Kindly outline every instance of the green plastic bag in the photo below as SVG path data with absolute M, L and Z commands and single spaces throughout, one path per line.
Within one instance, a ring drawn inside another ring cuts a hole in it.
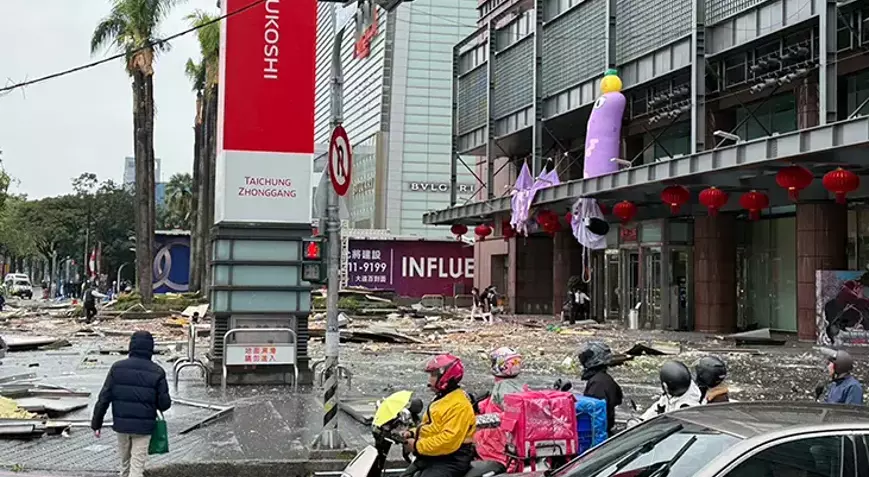
M 162 413 L 158 413 L 158 418 L 155 423 L 155 427 L 150 440 L 148 452 L 149 455 L 157 455 L 169 453 L 169 441 L 167 425 Z

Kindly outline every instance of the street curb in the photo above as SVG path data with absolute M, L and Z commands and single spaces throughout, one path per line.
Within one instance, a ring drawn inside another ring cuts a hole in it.
M 174 463 L 146 469 L 144 477 L 187 477 L 195 475 L 197 477 L 249 477 L 253 475 L 260 477 L 308 477 L 317 472 L 342 471 L 352 459 L 333 459 L 331 460 L 293 460 L 279 461 L 247 460 L 216 462 L 202 462 Z M 405 461 L 388 461 L 387 466 L 404 468 L 406 465 Z

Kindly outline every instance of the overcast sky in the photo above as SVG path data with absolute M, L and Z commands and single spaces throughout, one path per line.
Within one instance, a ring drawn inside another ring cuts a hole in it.
M 20 181 L 12 190 L 38 198 L 71 192 L 70 180 L 83 172 L 95 172 L 101 180 L 112 179 L 119 182 L 123 173 L 124 157 L 132 155 L 133 149 L 131 85 L 120 60 L 18 90 L 0 98 L 0 148 L 7 172 Z M 0 84 L 35 78 L 92 61 L 107 54 L 90 55 L 89 42 L 94 28 L 110 9 L 110 0 L 2 0 L 3 11 L 0 15 Z M 199 53 L 195 34 L 174 40 L 172 50 L 158 58 L 155 70 L 156 123 L 155 138 L 155 155 L 162 160 L 162 180 L 167 180 L 175 172 L 192 172 L 192 128 L 195 98 L 183 69 L 188 57 L 198 59 Z M 216 0 L 187 0 L 178 7 L 161 28 L 162 37 L 188 28 L 184 16 L 198 8 L 217 14 Z

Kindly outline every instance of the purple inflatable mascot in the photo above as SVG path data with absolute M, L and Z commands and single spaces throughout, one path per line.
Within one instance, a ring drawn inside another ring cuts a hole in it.
M 588 121 L 585 146 L 584 178 L 589 178 L 617 172 L 619 168 L 619 164 L 610 160 L 620 157 L 620 150 L 621 128 L 626 102 L 625 96 L 621 93 L 622 83 L 615 69 L 609 69 L 601 81 L 602 94 L 595 102 Z

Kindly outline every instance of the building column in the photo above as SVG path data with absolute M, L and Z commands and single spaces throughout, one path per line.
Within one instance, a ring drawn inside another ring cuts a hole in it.
M 695 154 L 706 150 L 706 97 L 705 93 L 706 87 L 705 17 L 705 0 L 694 0 L 692 7 L 692 22 L 694 27 L 691 33 L 691 39 L 693 55 L 691 66 L 691 153 Z
M 735 331 L 737 325 L 736 254 L 736 220 L 734 215 L 723 214 L 715 217 L 704 216 L 695 218 L 694 227 L 694 329 L 699 332 L 718 333 L 726 333 Z
M 543 74 L 542 61 L 544 40 L 543 35 L 544 15 L 543 0 L 534 0 L 535 10 L 534 22 L 535 27 L 532 40 L 534 44 L 533 73 L 533 98 L 532 109 L 534 117 L 532 128 L 532 175 L 536 176 L 543 169 L 543 103 L 544 99 L 543 92 Z
M 495 198 L 495 169 L 494 165 L 496 142 L 495 144 L 494 97 L 494 86 L 496 47 L 494 22 L 487 23 L 487 40 L 488 58 L 486 66 L 487 78 L 487 95 L 486 99 L 487 111 L 485 157 L 486 183 L 486 195 L 480 195 L 480 200 L 487 200 Z
M 819 124 L 824 125 L 837 121 L 838 91 L 837 51 L 838 33 L 838 11 L 837 0 L 824 0 L 821 4 L 819 10 L 819 108 Z
M 799 340 L 812 341 L 816 340 L 816 270 L 847 270 L 847 207 L 830 202 L 822 203 L 798 203 L 796 207 L 797 303 L 798 315 L 797 328 Z

